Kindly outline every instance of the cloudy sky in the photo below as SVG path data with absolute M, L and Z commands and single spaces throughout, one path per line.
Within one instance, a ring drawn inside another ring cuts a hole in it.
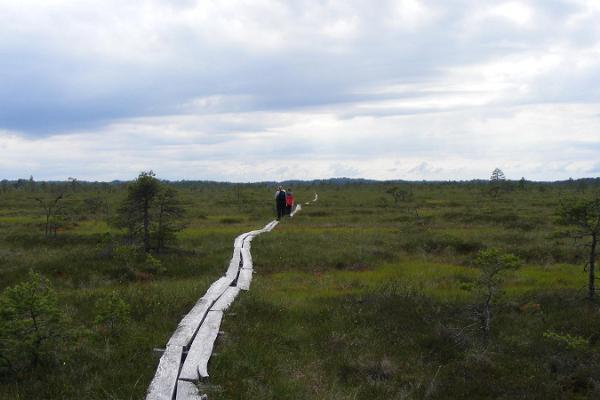
M 600 175 L 600 1 L 592 0 L 483 1 L 479 0 L 402 0 L 390 1 L 158 0 L 125 2 L 121 0 L 0 0 L 0 178 L 65 179 L 70 176 L 88 180 L 132 179 L 141 170 L 153 169 L 160 178 L 246 181 L 346 177 L 385 179 L 459 179 L 488 178 L 494 167 L 501 167 L 509 179 L 550 180 Z

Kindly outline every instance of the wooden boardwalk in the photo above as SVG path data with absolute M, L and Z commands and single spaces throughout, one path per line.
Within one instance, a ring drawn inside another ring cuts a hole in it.
M 261 229 L 244 233 L 235 238 L 233 255 L 225 275 L 214 282 L 184 318 L 180 322 L 168 342 L 160 360 L 154 377 L 148 389 L 146 400 L 198 400 L 206 398 L 199 393 L 196 383 L 208 377 L 208 365 L 219 330 L 224 313 L 233 302 L 241 290 L 249 290 L 252 278 L 253 270 L 252 258 L 250 251 L 252 239 L 262 233 L 269 232 L 277 226 L 278 221 L 274 220 Z M 302 209 L 299 203 L 290 215 L 292 217 Z M 315 193 L 315 199 L 305 204 L 316 201 L 319 197 Z

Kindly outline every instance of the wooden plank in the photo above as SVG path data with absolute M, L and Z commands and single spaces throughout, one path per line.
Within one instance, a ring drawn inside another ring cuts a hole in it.
M 278 225 L 279 221 L 275 220 L 271 222 L 268 226 L 267 231 L 272 231 L 272 229 L 273 229 Z
M 252 269 L 253 267 L 253 263 L 251 254 L 249 250 L 249 249 L 244 247 L 241 252 L 242 254 L 242 258 L 243 262 L 242 269 Z
M 210 309 L 213 302 L 201 297 L 192 309 L 179 323 L 174 333 L 169 340 L 167 346 L 171 346 L 175 345 L 185 347 L 187 348 L 191 343 L 191 341 L 205 316 Z
M 201 400 L 202 398 L 199 391 L 197 387 L 194 383 L 187 381 L 183 380 L 179 380 L 177 386 L 177 393 L 176 400 Z
M 237 287 L 238 287 L 243 290 L 249 290 L 252 279 L 253 270 L 248 268 L 241 268 L 237 283 Z
M 297 204 L 296 207 L 292 213 L 291 211 L 290 217 L 292 217 L 298 212 L 302 210 L 301 205 L 299 204 Z
M 188 353 L 180 374 L 179 379 L 191 381 L 197 381 L 202 377 L 208 377 L 207 365 L 211 355 L 215 340 L 218 334 L 223 314 L 223 311 L 209 311 L 204 321 L 200 327 Z
M 208 377 L 207 367 L 221 323 L 224 311 L 232 304 L 240 290 L 249 290 L 252 274 L 252 257 L 250 252 L 252 239 L 258 235 L 273 230 L 278 224 L 278 220 L 273 220 L 261 229 L 241 234 L 234 241 L 234 251 L 226 275 L 220 278 L 211 285 L 206 293 L 180 322 L 176 330 L 170 339 L 161 358 L 155 375 L 149 387 L 146 400 L 173 400 L 176 395 L 176 400 L 200 400 L 205 397 L 200 395 L 198 389 L 192 382 L 197 381 L 202 377 Z M 184 363 L 181 368 L 184 349 L 190 347 Z M 238 287 L 230 286 L 238 276 Z M 294 213 L 300 210 L 299 204 Z M 240 259 L 244 263 L 240 268 Z
M 316 192 L 315 195 L 314 199 L 305 203 L 305 205 L 307 205 L 311 203 L 316 202 L 318 199 L 318 195 Z
M 234 278 L 227 276 L 223 276 L 213 283 L 209 288 L 203 298 L 209 301 L 213 302 L 217 300 L 225 291 L 232 283 Z
M 222 296 L 216 301 L 210 311 L 225 311 L 233 302 L 239 293 L 240 289 L 237 287 L 228 287 Z
M 243 241 L 245 238 L 249 233 L 245 233 L 238 235 L 234 241 L 234 248 L 241 248 Z
M 172 400 L 175 395 L 177 380 L 177 376 L 181 363 L 183 350 L 183 346 L 167 346 L 167 347 L 160 360 L 154 377 L 150 385 L 147 393 L 146 400 Z
M 241 249 L 238 249 L 236 254 L 231 260 L 225 276 L 232 279 L 233 280 L 236 278 L 239 271 L 241 258 Z

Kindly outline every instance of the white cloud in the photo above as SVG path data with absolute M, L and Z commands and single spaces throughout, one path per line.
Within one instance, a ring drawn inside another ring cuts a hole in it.
M 487 11 L 487 15 L 503 18 L 513 23 L 523 27 L 528 25 L 533 20 L 533 10 L 526 4 L 522 2 L 511 1 L 498 4 L 493 6 Z

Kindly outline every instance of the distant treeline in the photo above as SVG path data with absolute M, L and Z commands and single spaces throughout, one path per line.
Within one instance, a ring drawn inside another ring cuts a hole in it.
M 491 182 L 485 179 L 436 181 L 432 180 L 421 180 L 417 181 L 403 180 L 378 180 L 358 178 L 343 178 L 337 178 L 305 180 L 265 181 L 244 183 L 232 182 L 225 182 L 206 180 L 182 180 L 172 181 L 163 179 L 162 182 L 183 188 L 204 187 L 228 187 L 239 185 L 261 187 L 270 187 L 278 185 L 291 186 L 350 185 L 423 185 L 431 186 L 442 185 L 450 185 L 473 186 L 486 185 Z M 27 179 L 20 179 L 12 180 L 4 179 L 0 181 L 0 190 L 5 191 L 12 189 L 31 189 L 38 188 L 43 189 L 49 186 L 68 190 L 83 187 L 94 189 L 103 189 L 108 190 L 127 186 L 131 181 L 114 180 L 109 182 L 99 181 L 86 181 L 73 178 L 63 181 L 36 181 L 31 177 Z M 551 181 L 531 181 L 524 178 L 517 180 L 505 180 L 506 184 L 517 186 L 525 184 L 535 186 L 600 186 L 600 177 L 585 178 Z

